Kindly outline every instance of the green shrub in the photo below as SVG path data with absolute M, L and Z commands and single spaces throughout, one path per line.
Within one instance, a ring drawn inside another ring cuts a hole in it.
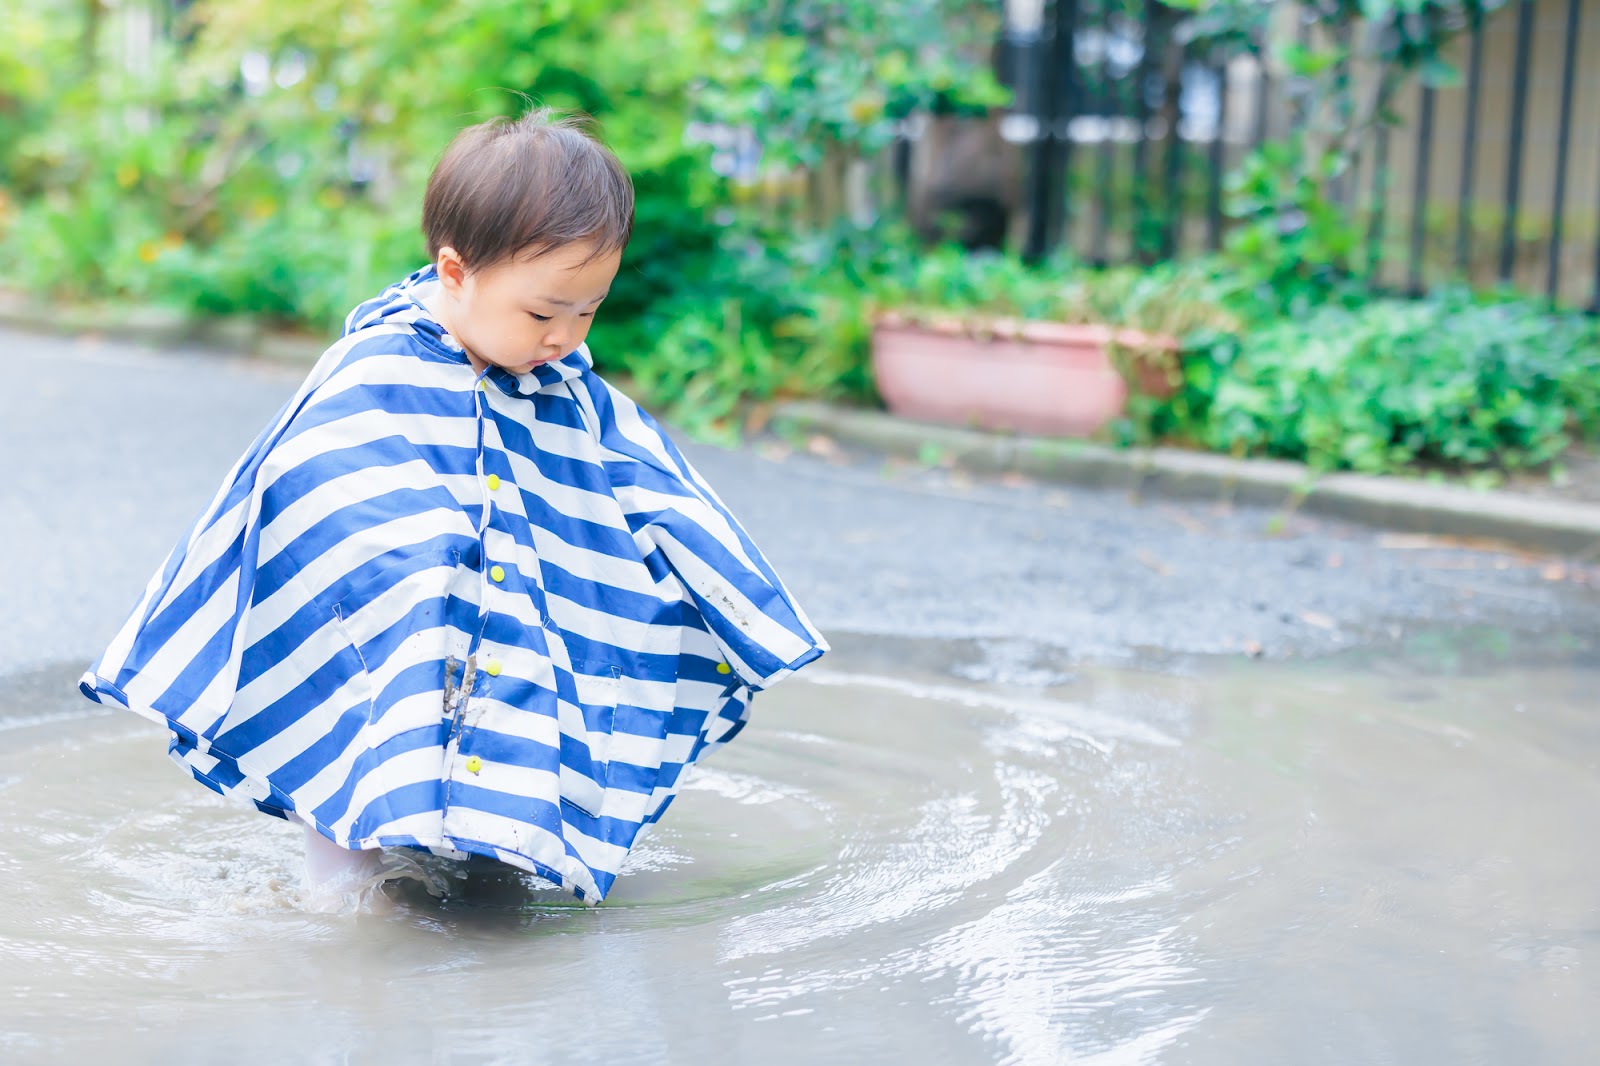
M 283 5 L 241 5 L 204 0 L 186 8 L 139 76 L 123 68 L 103 5 L 50 6 L 21 18 L 18 37 L 0 40 L 0 130 L 15 135 L 0 139 L 0 281 L 55 297 L 141 300 L 209 313 L 248 312 L 332 331 L 349 307 L 425 261 L 418 225 L 423 185 L 435 159 L 458 128 L 493 116 L 519 113 L 532 102 L 591 113 L 636 180 L 641 237 L 613 291 L 620 314 L 637 313 L 694 276 L 716 236 L 706 212 L 720 188 L 704 148 L 684 141 L 690 94 L 710 44 L 694 31 L 696 15 L 675 5 L 549 0 L 479 4 L 466 11 L 416 0 L 396 0 L 379 13 L 329 0 Z M 247 86 L 239 72 L 245 59 L 271 74 Z
M 738 435 L 741 414 L 753 404 L 799 397 L 863 400 L 871 395 L 869 360 L 870 325 L 866 291 L 876 277 L 902 266 L 909 239 L 896 229 L 863 230 L 847 225 L 807 237 L 785 237 L 730 228 L 710 259 L 702 285 L 684 288 L 632 323 L 624 337 L 637 337 L 637 343 L 597 358 L 628 373 L 640 393 L 668 419 L 699 437 L 730 441 Z
M 1552 313 L 1532 300 L 1483 300 L 1463 291 L 1446 291 L 1422 301 L 1381 299 L 1351 307 L 1328 303 L 1301 317 L 1259 321 L 1242 333 L 1214 335 L 1186 365 L 1184 391 L 1149 416 L 1148 433 L 1178 436 L 1216 451 L 1304 460 L 1319 468 L 1377 473 L 1418 466 L 1521 468 L 1550 463 L 1574 442 L 1600 428 L 1600 331 L 1594 321 L 1575 314 Z
M 1031 266 L 1012 256 L 944 248 L 917 257 L 908 269 L 888 274 L 875 286 L 874 303 L 911 318 L 971 317 L 977 322 L 987 315 L 1069 323 L 1093 323 L 1170 335 L 1181 341 L 1198 330 L 1229 331 L 1240 329 L 1240 319 L 1229 307 L 1230 292 L 1213 260 L 1096 270 L 1061 260 Z

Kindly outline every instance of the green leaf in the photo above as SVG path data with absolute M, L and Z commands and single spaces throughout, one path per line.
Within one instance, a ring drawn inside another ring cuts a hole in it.
M 1422 66 L 1418 75 L 1422 84 L 1433 89 L 1452 89 L 1460 87 L 1463 83 L 1461 73 L 1456 66 L 1437 56 L 1432 56 Z
M 1345 54 L 1340 48 L 1314 48 L 1294 43 L 1289 43 L 1280 47 L 1280 59 L 1291 74 L 1303 78 L 1313 78 L 1332 69 Z

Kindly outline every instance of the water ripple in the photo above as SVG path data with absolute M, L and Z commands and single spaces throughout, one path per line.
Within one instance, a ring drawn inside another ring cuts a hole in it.
M 300 831 L 199 790 L 164 759 L 161 732 L 130 717 L 68 711 L 74 672 L 0 708 L 0 871 L 9 889 L 0 927 L 0 1060 L 201 1062 L 192 1049 L 215 1050 L 240 1066 L 283 1061 L 678 1061 L 789 1063 L 850 1061 L 1132 1065 L 1167 1062 L 1318 1061 L 1588 1061 L 1600 855 L 1589 844 L 1600 813 L 1599 740 L 1587 676 L 1492 674 L 1392 696 L 1392 678 L 1301 675 L 1259 664 L 1208 678 L 1085 673 L 1061 694 L 821 670 L 765 695 L 752 728 L 712 762 L 691 772 L 668 820 L 643 837 L 607 904 L 591 910 L 509 866 L 408 857 L 414 873 L 329 914 L 299 890 Z M 1065 686 L 1020 650 L 1001 649 L 997 679 Z

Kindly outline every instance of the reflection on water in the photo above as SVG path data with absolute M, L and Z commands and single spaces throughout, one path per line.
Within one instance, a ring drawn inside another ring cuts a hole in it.
M 496 863 L 446 870 L 442 900 L 415 882 L 393 884 L 360 914 L 317 914 L 298 890 L 298 830 L 216 799 L 171 768 L 153 726 L 75 705 L 72 665 L 8 680 L 0 705 L 0 876 L 11 890 L 0 926 L 0 1061 L 320 1062 L 726 1062 L 1119 1063 L 1589 1061 L 1600 997 L 1600 717 L 1592 708 L 1598 674 L 1549 656 L 1536 669 L 1433 654 L 1295 665 L 1224 664 L 1184 675 L 1052 669 L 1007 647 L 973 645 L 896 656 L 849 649 L 758 702 L 758 723 L 698 774 L 602 908 L 589 910 Z

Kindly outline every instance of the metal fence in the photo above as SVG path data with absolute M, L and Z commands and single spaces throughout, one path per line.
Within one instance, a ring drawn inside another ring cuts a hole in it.
M 1272 37 L 1287 34 L 1308 41 L 1310 30 L 1297 7 L 1283 2 L 1261 39 L 1221 45 L 1190 34 L 1189 14 L 1152 0 L 1019 0 L 1034 17 L 1012 22 L 1001 50 L 1002 78 L 1017 90 L 1017 107 L 1004 121 L 1006 138 L 1025 155 L 1024 249 L 1037 256 L 1064 245 L 1095 263 L 1168 257 L 1220 247 L 1230 222 L 1225 211 L 1225 176 L 1266 139 L 1282 135 L 1294 119 L 1295 86 L 1272 64 Z M 1397 125 L 1381 126 L 1357 148 L 1358 165 L 1335 185 L 1335 193 L 1364 227 L 1365 254 L 1380 287 L 1415 293 L 1444 281 L 1511 286 L 1600 312 L 1600 69 L 1579 59 L 1600 54 L 1600 0 L 1515 0 L 1458 38 L 1451 59 L 1462 76 L 1452 88 L 1411 85 L 1396 100 Z

